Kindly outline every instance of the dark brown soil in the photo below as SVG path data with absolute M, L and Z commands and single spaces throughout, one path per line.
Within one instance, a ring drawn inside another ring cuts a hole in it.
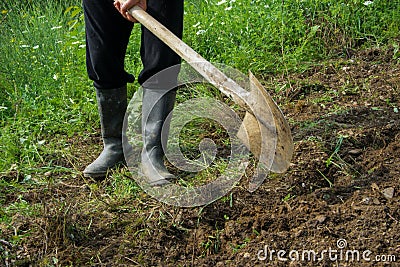
M 254 194 L 247 191 L 245 182 L 233 190 L 230 195 L 207 206 L 199 208 L 178 208 L 161 204 L 138 189 L 132 196 L 111 197 L 113 185 L 112 179 L 99 183 L 86 181 L 80 176 L 55 177 L 54 182 L 17 194 L 8 194 L 6 201 L 10 203 L 21 197 L 31 204 L 42 204 L 37 214 L 17 214 L 13 219 L 14 231 L 28 234 L 18 247 L 0 243 L 3 250 L 3 258 L 0 263 L 12 266 L 152 266 L 396 266 L 400 261 L 400 109 L 400 66 L 392 51 L 368 50 L 356 54 L 353 58 L 334 60 L 300 74 L 286 75 L 282 78 L 264 77 L 266 88 L 284 88 L 274 95 L 290 122 L 295 143 L 295 151 L 290 169 L 285 174 L 273 175 Z M 84 152 L 98 140 L 89 140 L 84 145 L 80 139 L 70 141 L 77 148 L 75 158 L 65 161 L 80 170 L 89 160 Z M 344 257 L 347 250 L 372 253 L 366 254 L 371 260 Z M 278 250 L 286 250 L 284 257 L 295 256 L 294 251 L 300 252 L 299 259 L 283 261 L 276 256 Z M 312 250 L 318 253 L 316 261 L 301 258 L 302 252 Z M 320 260 L 322 251 L 331 249 L 336 251 Z M 271 253 L 264 259 L 264 248 L 275 251 L 270 258 Z M 340 250 L 338 246 L 345 239 L 348 245 Z M 0 237 L 4 242 L 13 235 L 9 228 L 10 236 Z M 380 256 L 387 262 L 377 262 L 375 256 Z M 4 256 L 6 251 L 10 256 L 7 260 Z

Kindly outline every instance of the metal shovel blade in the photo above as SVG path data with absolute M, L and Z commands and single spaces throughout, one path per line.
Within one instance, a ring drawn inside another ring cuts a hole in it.
M 238 138 L 244 142 L 244 143 L 258 159 L 262 153 L 261 149 L 263 140 L 269 140 L 267 139 L 277 138 L 276 142 L 276 146 L 274 149 L 270 149 L 270 153 L 275 153 L 273 162 L 269 170 L 276 173 L 283 173 L 289 168 L 294 149 L 293 141 L 289 124 L 288 124 L 283 115 L 283 114 L 278 106 L 262 85 L 250 71 L 249 73 L 250 87 L 252 96 L 257 96 L 256 91 L 260 92 L 262 94 L 262 98 L 266 101 L 272 113 L 275 125 L 275 133 L 266 132 L 267 136 L 265 134 L 261 135 L 260 126 L 259 122 L 254 115 L 248 112 L 246 113 L 241 126 L 237 134 Z M 275 136 L 268 136 L 269 133 Z

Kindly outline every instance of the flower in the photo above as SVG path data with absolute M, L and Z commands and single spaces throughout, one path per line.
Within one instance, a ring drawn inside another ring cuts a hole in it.
M 366 1 L 363 3 L 366 7 L 367 6 L 373 4 L 373 1 L 368 1 L 370 0 Z

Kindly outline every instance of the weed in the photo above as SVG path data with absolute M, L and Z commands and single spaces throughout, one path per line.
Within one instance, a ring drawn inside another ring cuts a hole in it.
M 334 185 L 333 182 L 329 180 L 326 176 L 327 175 L 325 175 L 319 170 L 316 171 L 325 179 L 325 181 L 329 182 L 328 183 L 330 188 L 331 186 L 331 189 Z
M 235 245 L 231 244 L 231 247 L 234 253 L 236 253 L 247 246 L 247 245 L 251 240 L 250 238 L 246 237 L 243 241 L 243 243 Z
M 207 241 L 203 241 L 201 244 L 203 251 L 202 255 L 203 257 L 210 254 L 215 254 L 219 252 L 221 242 L 219 236 L 220 234 L 217 230 L 217 235 L 215 236 L 208 236 Z
M 341 135 L 338 140 L 334 150 L 333 152 L 326 161 L 326 165 L 328 168 L 331 164 L 338 165 L 332 160 L 336 157 L 339 157 L 338 153 L 339 153 L 341 147 L 343 142 L 343 139 L 346 137 Z

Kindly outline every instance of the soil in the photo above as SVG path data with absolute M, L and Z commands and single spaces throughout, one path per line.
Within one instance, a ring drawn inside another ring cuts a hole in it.
M 264 76 L 265 88 L 283 88 L 273 94 L 291 125 L 295 146 L 291 168 L 283 174 L 274 174 L 256 191 L 250 194 L 244 181 L 232 190 L 229 195 L 204 207 L 181 208 L 164 205 L 137 189 L 132 197 L 121 191 L 121 198 L 110 197 L 110 188 L 116 188 L 111 179 L 101 182 L 86 181 L 79 175 L 60 175 L 50 179 L 48 184 L 18 194 L 8 193 L 5 200 L 8 204 L 21 198 L 31 204 L 41 204 L 38 214 L 16 214 L 13 219 L 13 230 L 3 229 L 10 234 L 1 238 L 2 258 L 0 264 L 11 266 L 277 266 L 397 266 L 400 261 L 400 117 L 400 67 L 391 50 L 372 49 L 355 53 L 351 58 L 336 59 L 303 72 L 280 77 Z M 58 164 L 81 169 L 90 161 L 85 152 L 99 140 L 91 137 L 83 143 L 81 139 L 73 138 L 70 146 L 77 149 L 74 159 L 62 160 Z M 17 246 L 7 244 L 14 232 L 30 234 Z M 310 249 L 318 253 L 315 260 L 307 256 Z M 278 258 L 278 250 L 285 250 L 285 254 Z M 347 251 L 360 253 L 360 259 Z

